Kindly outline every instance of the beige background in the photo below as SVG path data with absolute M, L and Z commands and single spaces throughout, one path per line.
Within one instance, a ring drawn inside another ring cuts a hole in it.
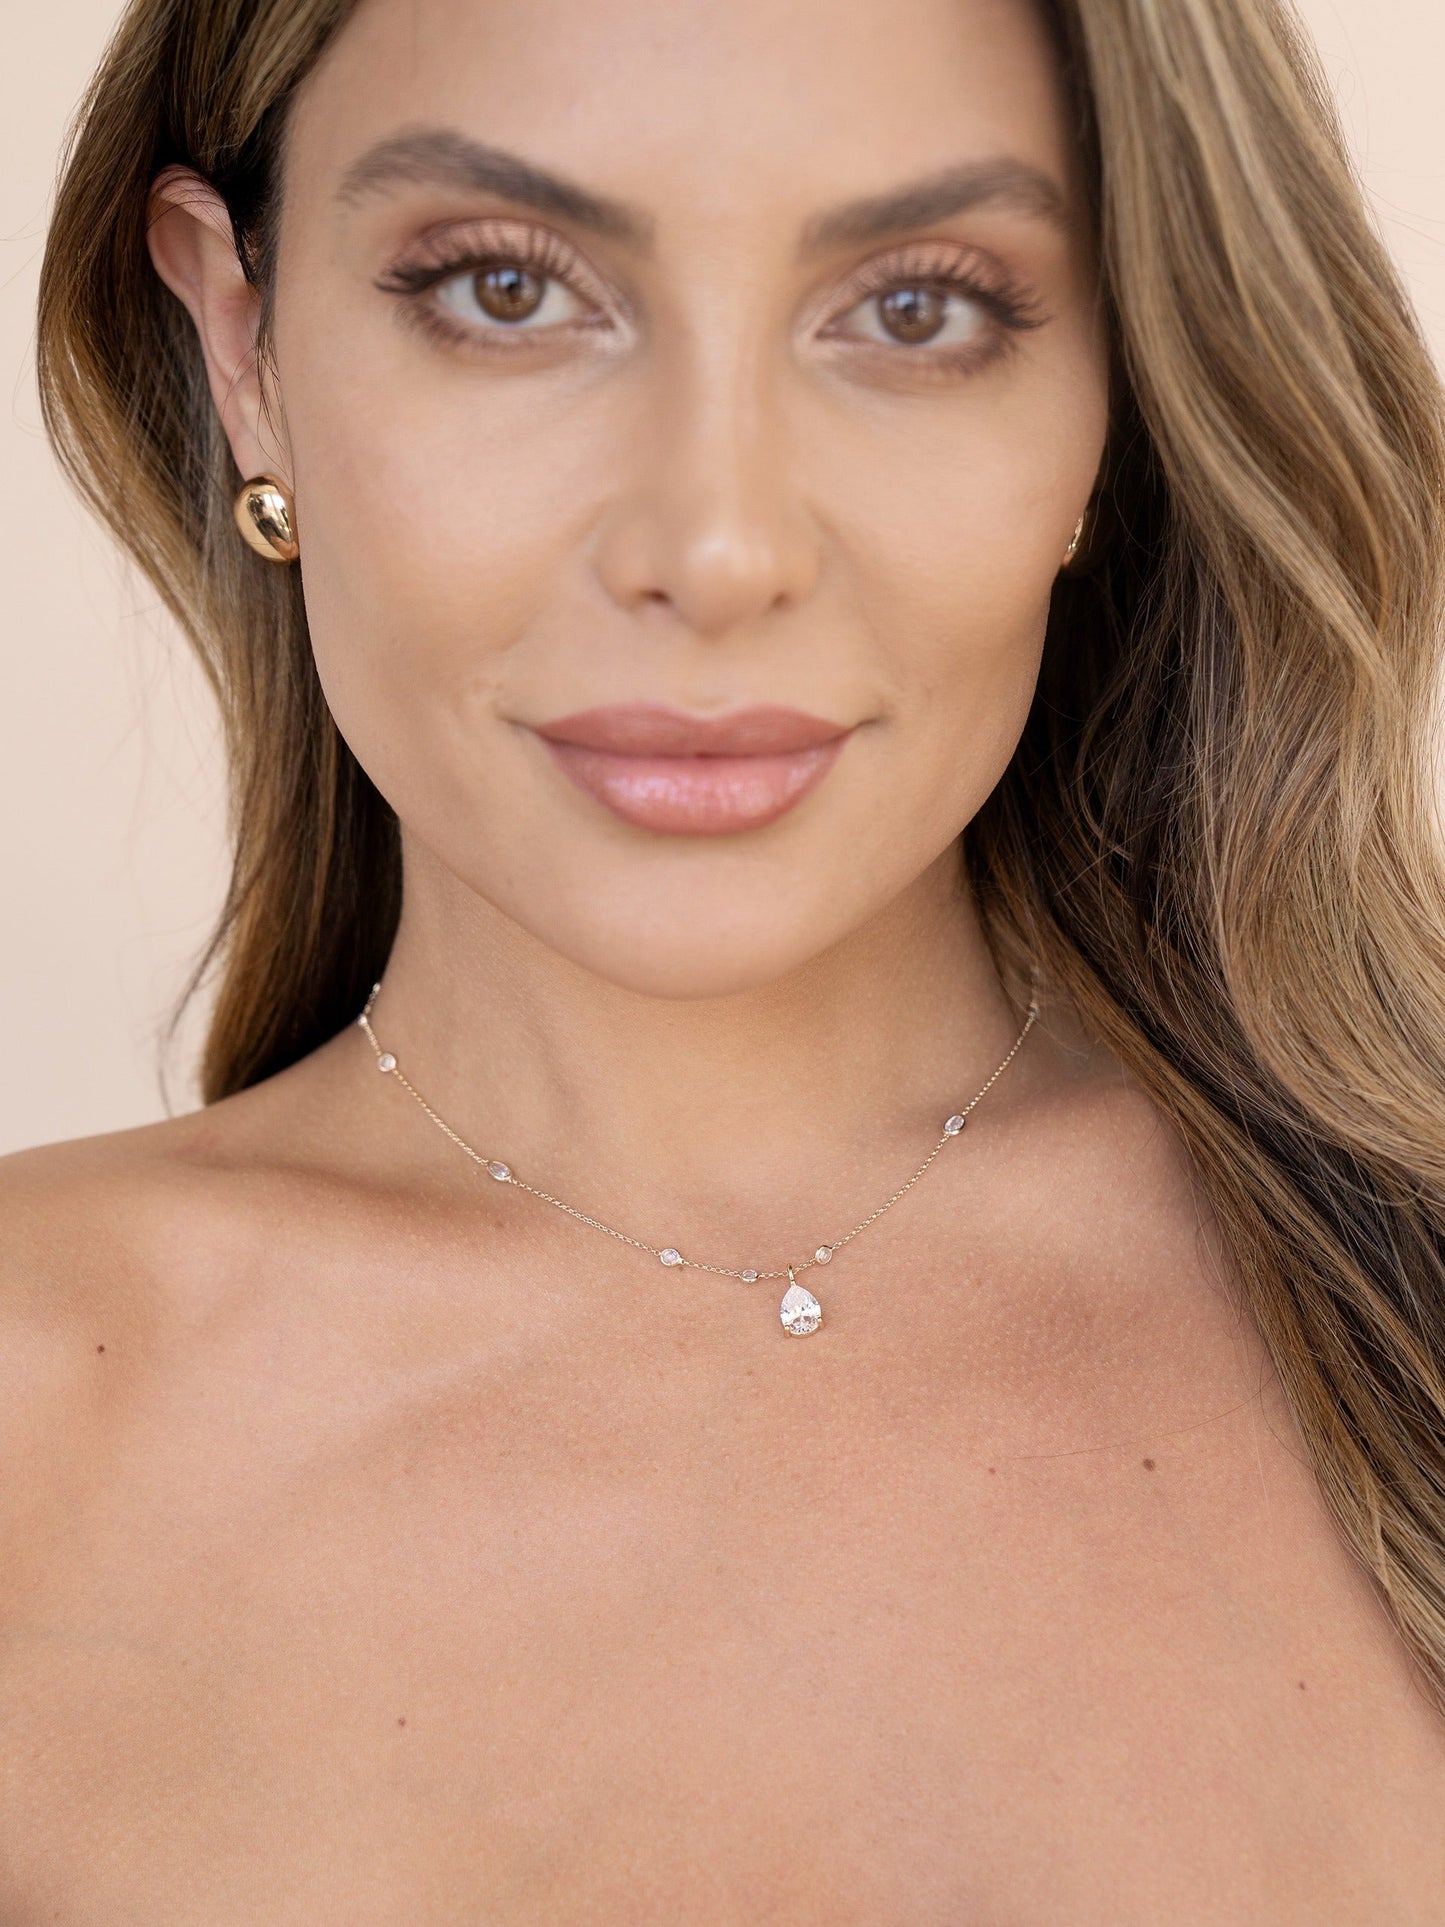
M 0 658 L 4 742 L 0 779 L 0 1151 L 155 1118 L 195 1102 L 188 1071 L 196 1021 L 163 1053 L 164 1022 L 215 910 L 224 879 L 223 816 L 215 733 L 199 681 L 144 584 L 128 576 L 62 484 L 40 430 L 32 363 L 34 291 L 62 131 L 119 10 L 114 0 L 52 0 L 44 7 L 9 5 L 0 98 L 0 567 L 4 598 Z M 1305 0 L 1304 12 L 1319 42 L 1387 236 L 1411 280 L 1424 321 L 1445 360 L 1445 145 L 1439 134 L 1438 80 L 1445 69 L 1445 9 L 1439 0 Z

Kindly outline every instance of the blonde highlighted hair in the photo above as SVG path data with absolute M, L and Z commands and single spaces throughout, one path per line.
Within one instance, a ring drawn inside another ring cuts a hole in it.
M 1118 368 L 1110 448 L 1083 569 L 1060 579 L 1036 702 L 1010 770 L 963 839 L 963 857 L 1002 963 L 1037 957 L 1179 1127 L 1210 1196 L 1342 1533 L 1378 1582 L 1423 1676 L 1445 1701 L 1445 868 L 1437 835 L 1435 735 L 1445 621 L 1445 403 L 1416 321 L 1366 210 L 1314 60 L 1291 14 L 1275 0 L 1047 0 L 1087 159 Z M 132 0 L 76 118 L 42 272 L 38 354 L 45 419 L 62 462 L 180 619 L 217 689 L 232 758 L 235 869 L 208 964 L 220 975 L 202 1089 L 213 1100 L 283 1068 L 349 1022 L 386 961 L 402 886 L 396 821 L 334 728 L 313 668 L 297 572 L 272 569 L 235 540 L 230 505 L 238 480 L 212 407 L 190 319 L 153 273 L 143 241 L 149 183 L 172 160 L 194 167 L 221 191 L 269 319 L 288 102 L 350 10 L 350 0 Z

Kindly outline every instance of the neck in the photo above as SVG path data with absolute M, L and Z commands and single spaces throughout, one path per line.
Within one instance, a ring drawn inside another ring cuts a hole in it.
M 955 845 L 877 917 L 785 978 L 720 997 L 669 999 L 619 986 L 559 955 L 429 861 L 409 858 L 404 915 L 371 1020 L 382 1048 L 395 1053 L 413 1084 L 472 1147 L 575 1204 L 650 1239 L 656 1234 L 726 1259 L 744 1222 L 751 1243 L 797 1237 L 800 1216 L 810 1223 L 870 1207 L 937 1138 L 945 1118 L 973 1095 L 1015 1039 L 1023 1017 L 999 984 L 971 896 L 961 882 Z M 473 1168 L 415 1111 L 404 1128 L 434 1135 L 438 1166 L 452 1160 L 460 1184 Z

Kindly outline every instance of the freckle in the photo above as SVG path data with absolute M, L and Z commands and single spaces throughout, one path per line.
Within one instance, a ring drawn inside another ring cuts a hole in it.
M 407 1722 L 405 1716 L 398 1717 L 397 1723 L 398 1727 L 405 1727 Z
M 1298 1682 L 1299 1690 L 1303 1691 L 1306 1690 L 1306 1683 L 1303 1679 Z
M 96 1348 L 97 1353 L 104 1353 L 105 1349 L 104 1344 L 98 1344 Z
M 1156 1461 L 1151 1458 L 1146 1458 L 1141 1461 L 1144 1469 L 1151 1471 L 1155 1470 Z

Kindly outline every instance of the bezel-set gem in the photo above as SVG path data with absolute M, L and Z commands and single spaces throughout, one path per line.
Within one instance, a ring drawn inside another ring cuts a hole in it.
M 779 1306 L 780 1321 L 788 1334 L 801 1337 L 816 1331 L 823 1321 L 823 1309 L 817 1298 L 797 1281 L 796 1272 L 811 1263 L 828 1264 L 839 1247 L 824 1243 L 815 1247 L 811 1260 L 785 1266 L 790 1281 Z M 435 1113 L 406 1077 L 398 1075 L 398 1081 L 443 1132 L 496 1181 L 513 1183 L 579 1218 L 584 1215 L 523 1180 L 515 1179 L 509 1166 L 500 1160 L 484 1158 Z M 1028 1019 L 1005 1058 L 963 1112 L 952 1114 L 943 1125 L 944 1137 L 953 1137 L 964 1129 L 968 1115 L 1017 1055 L 1040 1011 L 1037 998 L 1029 1006 Z M 685 1258 L 676 1247 L 652 1248 L 591 1217 L 583 1220 L 639 1249 L 653 1249 L 666 1269 L 690 1264 L 715 1273 L 729 1269 Z M 356 1021 L 366 1031 L 380 1073 L 399 1073 L 398 1059 L 391 1051 L 383 1051 L 370 1026 L 371 998 Z M 909 1181 L 858 1227 L 842 1236 L 840 1244 L 851 1240 L 902 1195 L 933 1161 L 932 1151 Z M 748 1283 L 780 1275 L 749 1266 L 728 1274 Z M 373 985 L 372 1000 L 380 992 L 381 984 Z

